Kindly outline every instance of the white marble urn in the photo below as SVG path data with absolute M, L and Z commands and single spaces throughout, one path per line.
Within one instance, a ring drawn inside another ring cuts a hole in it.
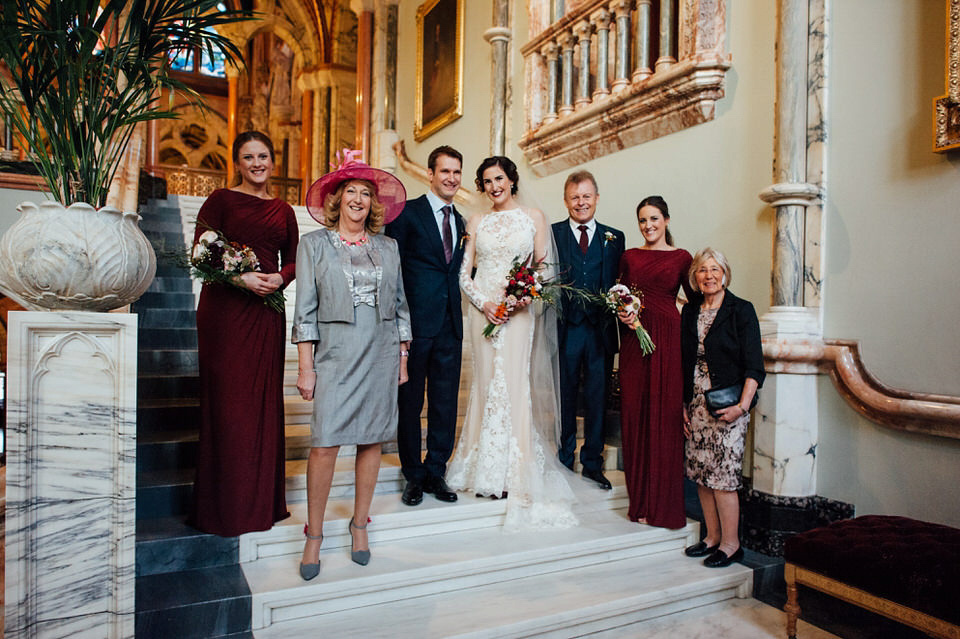
M 107 311 L 133 302 L 146 291 L 156 273 L 156 256 L 150 243 L 138 226 L 140 216 L 135 213 L 125 213 L 109 207 L 97 209 L 86 203 L 75 203 L 66 208 L 53 200 L 38 205 L 25 201 L 18 207 L 21 217 L 0 239 L 0 290 L 29 310 L 60 310 Z

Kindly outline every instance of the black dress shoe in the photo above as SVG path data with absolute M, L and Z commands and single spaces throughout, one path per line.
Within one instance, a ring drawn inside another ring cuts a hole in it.
M 408 481 L 404 489 L 401 499 L 404 504 L 410 506 L 415 506 L 421 503 L 423 499 L 423 486 L 421 482 L 417 481 Z
M 705 566 L 713 568 L 720 568 L 728 566 L 732 563 L 743 558 L 744 554 L 742 546 L 730 556 L 727 556 L 726 553 L 718 549 L 703 561 Z
M 600 470 L 585 470 L 582 471 L 582 476 L 595 482 L 600 485 L 600 487 L 606 490 L 612 489 L 612 485 L 608 479 L 603 474 Z
M 423 484 L 423 492 L 431 493 L 436 498 L 441 501 L 448 502 L 453 502 L 457 501 L 457 494 L 448 487 L 445 481 L 442 477 L 427 477 Z
M 716 544 L 712 546 L 707 546 L 703 540 L 695 544 L 688 547 L 684 551 L 687 557 L 701 557 L 712 554 L 718 550 L 720 544 Z

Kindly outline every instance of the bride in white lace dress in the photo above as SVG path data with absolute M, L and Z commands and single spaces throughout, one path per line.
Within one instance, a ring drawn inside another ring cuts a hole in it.
M 477 186 L 492 202 L 492 211 L 474 216 L 468 222 L 464 258 L 459 283 L 476 310 L 468 313 L 468 329 L 473 348 L 474 376 L 463 429 L 447 474 L 447 482 L 452 488 L 495 498 L 507 496 L 505 528 L 567 527 L 578 523 L 571 509 L 575 498 L 556 456 L 556 433 L 559 427 L 556 376 L 556 320 L 536 303 L 514 311 L 506 320 L 498 317 L 495 310 L 503 297 L 507 275 L 515 259 L 533 255 L 549 262 L 552 233 L 542 211 L 520 207 L 515 199 L 518 179 L 515 163 L 501 156 L 486 159 L 477 170 Z M 504 324 L 495 335 L 487 339 L 481 332 L 487 323 Z

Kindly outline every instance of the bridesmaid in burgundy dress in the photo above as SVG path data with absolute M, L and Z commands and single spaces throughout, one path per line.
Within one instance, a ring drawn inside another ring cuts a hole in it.
M 688 271 L 693 259 L 686 250 L 674 248 L 668 228 L 670 217 L 667 205 L 662 197 L 654 195 L 641 201 L 637 209 L 638 224 L 645 241 L 645 246 L 625 251 L 620 261 L 620 282 L 643 292 L 644 308 L 639 319 L 650 334 L 655 346 L 653 354 L 644 357 L 634 331 L 629 328 L 635 318 L 633 314 L 622 316 L 619 368 L 621 391 L 621 422 L 624 469 L 629 498 L 628 516 L 633 521 L 673 529 L 683 527 L 686 523 L 683 492 L 683 461 L 684 441 L 682 417 L 683 383 L 680 344 L 680 316 L 676 304 L 678 290 L 683 286 L 689 299 Z
M 283 385 L 285 316 L 262 303 L 264 296 L 289 284 L 294 278 L 299 232 L 294 212 L 288 203 L 270 196 L 266 187 L 275 162 L 271 140 L 262 133 L 251 131 L 238 135 L 233 146 L 233 158 L 240 175 L 239 186 L 213 191 L 199 211 L 195 238 L 208 229 L 218 230 L 228 239 L 253 248 L 262 270 L 241 275 L 241 288 L 222 284 L 204 284 L 197 311 L 199 368 L 201 388 L 201 423 L 194 496 L 189 523 L 200 530 L 227 537 L 270 528 L 277 521 L 289 516 L 285 503 L 285 470 Z

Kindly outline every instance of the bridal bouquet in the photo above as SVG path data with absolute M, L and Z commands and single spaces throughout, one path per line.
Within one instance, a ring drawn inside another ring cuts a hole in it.
M 602 296 L 604 305 L 612 312 L 616 314 L 623 312 L 632 313 L 637 316 L 632 325 L 638 339 L 643 355 L 649 355 L 655 350 L 655 346 L 649 334 L 640 322 L 639 317 L 644 308 L 642 292 L 636 289 L 632 290 L 624 284 L 616 283 Z
M 218 231 L 210 229 L 201 234 L 193 248 L 190 260 L 193 276 L 205 283 L 222 283 L 244 288 L 237 283 L 240 274 L 260 271 L 259 261 L 254 251 L 249 247 L 229 240 Z M 263 297 L 263 303 L 278 312 L 284 313 L 285 299 L 283 292 L 278 290 Z
M 532 253 L 523 259 L 515 258 L 511 268 L 506 277 L 507 283 L 503 300 L 499 304 L 496 311 L 496 316 L 501 319 L 507 319 L 521 302 L 531 302 L 535 299 L 542 299 L 552 304 L 552 298 L 545 288 L 545 282 L 540 272 L 544 266 L 543 261 L 534 260 Z M 488 322 L 482 333 L 486 337 L 493 337 L 503 325 Z

